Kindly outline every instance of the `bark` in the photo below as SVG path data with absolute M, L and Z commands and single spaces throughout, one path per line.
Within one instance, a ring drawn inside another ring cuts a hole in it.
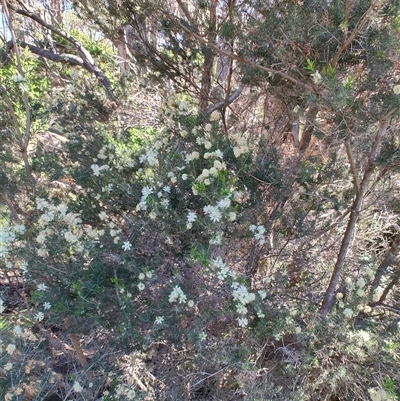
M 356 231 L 356 225 L 360 212 L 365 194 L 367 191 L 371 177 L 375 169 L 375 161 L 379 153 L 383 138 L 387 131 L 393 111 L 382 119 L 380 127 L 375 135 L 375 139 L 366 164 L 365 166 L 363 178 L 358 188 L 356 186 L 356 195 L 351 208 L 351 213 L 343 238 L 339 252 L 331 277 L 327 290 L 325 292 L 324 299 L 320 311 L 321 315 L 325 318 L 333 306 L 335 301 L 335 293 L 339 283 L 340 278 L 342 274 L 348 252 L 350 249 L 352 240 Z
M 212 70 L 214 63 L 214 53 L 211 49 L 204 46 L 203 48 L 204 56 L 203 72 L 202 73 L 200 94 L 199 105 L 199 111 L 203 111 L 206 110 L 207 105 L 209 98 L 211 87 Z M 207 41 L 211 43 L 215 43 L 216 37 L 216 9 L 217 1 L 213 0 L 211 4 L 210 9 L 209 25 L 207 35 Z
M 239 86 L 228 99 L 218 102 L 206 110 L 206 114 L 210 114 L 214 111 L 219 109 L 228 107 L 231 103 L 232 103 L 239 97 L 243 90 L 243 86 Z
M 123 75 L 127 72 L 128 68 L 127 57 L 128 53 L 126 35 L 125 27 L 121 27 L 118 31 L 117 33 L 118 37 L 114 42 L 114 44 L 117 50 L 119 68 L 120 70 L 120 74 Z
M 400 277 L 400 269 L 397 269 L 395 273 L 392 276 L 391 280 L 382 293 L 380 298 L 377 303 L 372 305 L 372 306 L 379 305 L 379 304 L 382 305 L 385 301 L 387 296 L 392 289 L 398 284 Z
M 2 197 L 10 212 L 13 219 L 19 222 L 21 221 L 19 217 L 17 211 L 17 207 L 21 213 L 21 211 L 19 207 L 13 203 L 5 189 L 4 188 L 1 192 Z

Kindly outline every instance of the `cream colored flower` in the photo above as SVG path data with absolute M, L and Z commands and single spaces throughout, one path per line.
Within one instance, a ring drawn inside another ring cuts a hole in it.
M 11 370 L 12 368 L 12 363 L 8 362 L 8 363 L 4 365 L 4 370 L 7 371 Z
M 343 310 L 343 314 L 344 314 L 346 318 L 351 318 L 353 315 L 353 311 L 349 308 L 347 308 Z
M 212 147 L 212 143 L 210 141 L 206 141 L 204 144 L 205 149 L 207 149 L 207 150 L 211 148 Z
M 75 381 L 73 387 L 74 392 L 79 393 L 81 393 L 83 389 L 79 382 L 77 381 Z
M 15 344 L 9 344 L 6 349 L 6 352 L 10 355 L 12 355 L 16 349 L 16 348 Z
M 212 112 L 210 116 L 210 120 L 213 121 L 214 121 L 218 120 L 220 115 L 218 111 L 216 110 Z

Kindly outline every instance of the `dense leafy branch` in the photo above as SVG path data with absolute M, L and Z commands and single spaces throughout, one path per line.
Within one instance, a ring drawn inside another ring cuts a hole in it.
M 187 27 L 178 20 L 175 16 L 171 14 L 166 12 L 166 15 L 178 26 L 184 31 L 188 34 L 196 39 L 218 54 L 224 55 L 225 56 L 240 63 L 242 63 L 250 66 L 273 75 L 278 75 L 287 80 L 293 83 L 299 87 L 305 89 L 309 91 L 314 91 L 313 87 L 301 81 L 282 71 L 276 70 L 272 68 L 266 67 L 255 62 L 247 58 L 225 50 L 210 42 L 205 38 L 200 35 Z

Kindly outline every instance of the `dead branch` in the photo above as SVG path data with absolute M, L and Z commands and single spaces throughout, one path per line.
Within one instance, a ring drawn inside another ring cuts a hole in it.
M 57 35 L 61 37 L 73 45 L 76 49 L 78 54 L 82 61 L 79 65 L 80 65 L 88 71 L 96 76 L 97 78 L 105 88 L 107 93 L 111 100 L 116 101 L 115 95 L 113 95 L 111 83 L 102 70 L 95 64 L 94 60 L 91 55 L 81 43 L 76 39 L 61 29 L 57 28 L 53 25 L 48 23 L 36 14 L 27 10 L 17 8 L 8 3 L 7 4 L 8 8 L 12 10 L 16 13 L 31 19 L 52 32 Z M 45 57 L 43 51 L 41 56 Z

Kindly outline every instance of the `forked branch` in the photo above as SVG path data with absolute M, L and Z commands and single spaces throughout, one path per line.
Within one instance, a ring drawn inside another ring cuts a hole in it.
M 350 217 L 344 234 L 339 252 L 331 277 L 327 290 L 325 292 L 324 299 L 320 310 L 321 314 L 324 319 L 333 306 L 335 301 L 335 293 L 339 283 L 340 278 L 342 274 L 347 254 L 350 248 L 352 240 L 355 234 L 357 221 L 360 213 L 364 197 L 369 185 L 375 166 L 375 161 L 379 153 L 382 141 L 388 129 L 391 118 L 394 111 L 390 111 L 382 120 L 380 126 L 377 132 L 366 164 L 364 168 L 363 177 L 351 207 Z

